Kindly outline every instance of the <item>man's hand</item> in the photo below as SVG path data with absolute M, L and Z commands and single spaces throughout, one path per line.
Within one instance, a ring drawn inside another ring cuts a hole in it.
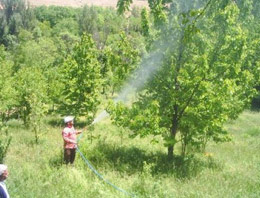
M 77 131 L 77 134 L 83 133 L 82 132 L 87 130 L 89 128 L 87 126 L 81 130 Z
M 83 131 L 84 130 L 80 130 L 75 133 L 79 134 L 83 132 Z

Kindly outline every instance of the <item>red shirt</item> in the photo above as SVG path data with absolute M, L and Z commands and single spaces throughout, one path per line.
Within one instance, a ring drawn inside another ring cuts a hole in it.
M 64 148 L 69 149 L 73 149 L 77 148 L 77 143 L 76 139 L 77 139 L 76 133 L 77 135 L 76 131 L 73 126 L 71 127 L 65 127 L 62 132 L 62 134 L 64 142 Z

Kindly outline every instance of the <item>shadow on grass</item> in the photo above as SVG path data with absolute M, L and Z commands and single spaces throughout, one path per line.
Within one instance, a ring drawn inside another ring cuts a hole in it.
M 54 168 L 58 169 L 64 164 L 63 157 L 63 150 L 61 150 L 61 151 L 51 158 L 50 157 L 49 164 L 50 166 Z
M 161 152 L 153 153 L 148 153 L 147 151 L 134 147 L 124 147 L 114 146 L 107 144 L 103 143 L 97 147 L 89 154 L 88 159 L 92 162 L 95 167 L 107 166 L 108 165 L 117 171 L 122 172 L 127 172 L 128 174 L 141 173 L 145 171 L 146 167 L 149 167 L 149 171 L 151 175 L 156 176 L 165 174 L 169 175 L 170 174 L 175 176 L 180 179 L 189 178 L 193 177 L 199 174 L 202 170 L 207 168 L 212 169 L 221 170 L 223 165 L 216 161 L 211 157 L 204 157 L 203 159 L 193 156 L 188 156 L 184 157 L 180 156 L 176 156 L 171 160 L 169 160 L 167 155 Z
M 64 125 L 64 121 L 61 119 L 57 119 L 51 118 L 53 119 L 49 119 L 46 121 L 48 125 L 52 126 L 53 127 L 63 127 Z
M 260 136 L 260 128 L 254 127 L 255 128 L 250 128 L 250 129 L 246 131 L 246 135 L 247 134 L 252 137 L 256 137 Z

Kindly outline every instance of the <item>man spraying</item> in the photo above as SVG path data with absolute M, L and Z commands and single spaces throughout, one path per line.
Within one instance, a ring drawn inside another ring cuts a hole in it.
M 4 181 L 7 179 L 8 175 L 8 170 L 6 165 L 2 164 L 0 164 L 0 198 L 9 198 L 9 195 L 7 190 L 6 185 Z
M 64 160 L 66 164 L 73 164 L 75 159 L 76 150 L 77 146 L 77 135 L 83 132 L 75 130 L 74 125 L 74 117 L 72 116 L 68 116 L 64 118 L 65 127 L 62 132 L 62 136 L 64 141 Z

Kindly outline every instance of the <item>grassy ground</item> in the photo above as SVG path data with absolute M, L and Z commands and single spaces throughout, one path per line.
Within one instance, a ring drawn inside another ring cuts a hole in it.
M 149 139 L 129 139 L 126 131 L 111 125 L 108 120 L 103 121 L 95 126 L 94 130 L 86 132 L 80 142 L 80 149 L 102 175 L 108 180 L 117 186 L 140 197 L 148 198 L 197 197 L 256 197 L 260 197 L 260 113 L 244 112 L 237 120 L 230 123 L 226 126 L 234 138 L 231 142 L 220 144 L 211 143 L 207 149 L 208 155 L 200 154 L 185 159 L 177 158 L 169 164 L 166 157 L 166 149 L 160 144 L 152 144 Z M 83 198 L 88 197 L 92 198 L 109 197 L 128 197 L 123 193 L 119 192 L 99 179 L 85 164 L 78 154 L 74 166 L 67 166 L 62 164 L 62 150 L 63 142 L 61 136 L 62 125 L 50 116 L 45 122 L 44 128 L 42 128 L 43 134 L 38 145 L 35 144 L 33 132 L 23 127 L 20 122 L 14 120 L 9 123 L 9 132 L 13 138 L 5 163 L 8 164 L 10 173 L 7 183 L 10 195 L 15 198 L 41 198 L 45 197 L 58 198 L 73 198 L 78 197 Z

